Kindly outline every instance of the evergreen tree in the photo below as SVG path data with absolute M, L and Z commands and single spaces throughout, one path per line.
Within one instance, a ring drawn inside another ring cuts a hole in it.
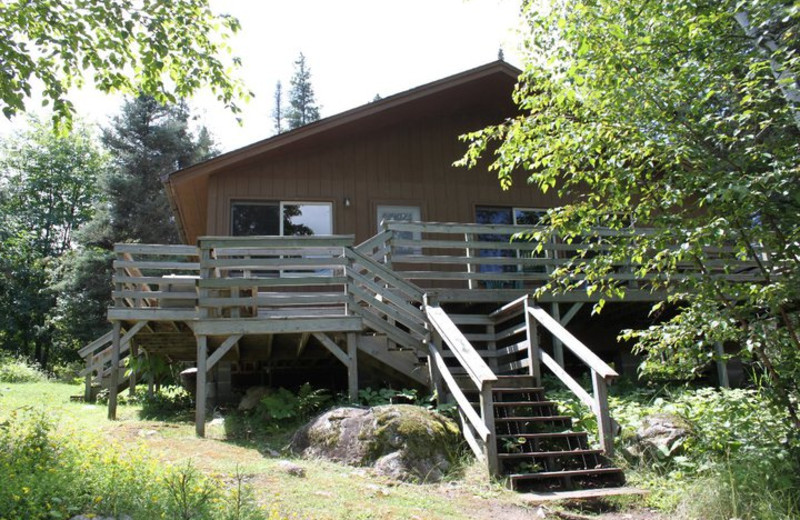
M 120 115 L 114 118 L 111 128 L 104 130 L 102 140 L 112 159 L 112 167 L 101 183 L 107 202 L 93 222 L 82 231 L 83 243 L 110 248 L 114 242 L 133 241 L 145 243 L 177 243 L 179 235 L 161 180 L 161 176 L 208 158 L 215 152 L 213 143 L 207 131 L 202 130 L 196 139 L 189 130 L 190 114 L 185 104 L 163 105 L 148 96 L 141 95 L 125 102 Z
M 295 63 L 295 72 L 290 82 L 291 88 L 289 94 L 289 105 L 286 117 L 289 129 L 294 129 L 312 122 L 317 121 L 320 117 L 319 108 L 316 104 L 314 92 L 310 80 L 311 76 L 311 72 L 306 63 L 306 59 L 302 52 Z
M 282 85 L 281 80 L 277 81 L 274 97 L 275 105 L 272 113 L 274 129 L 276 134 L 279 134 L 283 132 L 284 117 L 283 96 Z

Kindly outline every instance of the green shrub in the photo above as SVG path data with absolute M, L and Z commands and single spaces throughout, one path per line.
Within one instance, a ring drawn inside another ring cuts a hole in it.
M 294 420 L 305 420 L 321 410 L 332 399 L 327 389 L 314 389 L 306 382 L 295 394 L 284 388 L 271 392 L 262 399 L 256 409 L 256 414 L 265 422 L 287 419 Z
M 139 398 L 142 404 L 141 417 L 144 419 L 166 420 L 178 418 L 183 418 L 184 416 L 193 412 L 194 405 L 194 401 L 191 395 L 184 388 L 177 386 L 166 386 L 151 395 L 145 394 Z
M 29 407 L 12 411 L 0 420 L 0 472 L 3 476 L 3 484 L 0 488 L 0 519 L 67 519 L 80 514 L 117 517 L 130 516 L 133 520 L 160 518 L 188 520 L 280 520 L 286 518 L 277 510 L 268 511 L 259 505 L 239 471 L 230 481 L 206 476 L 190 465 L 179 467 L 168 466 L 144 454 L 127 452 L 103 439 L 58 435 L 50 417 Z
M 800 487 L 797 440 L 784 411 L 773 406 L 755 390 L 740 389 L 625 387 L 608 398 L 611 415 L 622 426 L 622 434 L 615 440 L 619 452 L 623 452 L 635 439 L 635 434 L 646 417 L 659 414 L 668 414 L 680 418 L 688 427 L 689 435 L 680 445 L 651 457 L 618 459 L 617 464 L 628 465 L 628 478 L 632 483 L 651 489 L 651 503 L 663 509 L 674 510 L 682 518 L 725 519 L 781 519 L 796 518 L 800 507 L 797 491 Z M 593 413 L 568 392 L 550 392 L 549 396 L 558 401 L 563 412 L 577 418 L 576 423 L 596 437 L 597 425 Z
M 0 382 L 7 383 L 20 383 L 41 382 L 47 380 L 47 375 L 37 367 L 31 364 L 27 361 L 21 358 L 0 355 Z

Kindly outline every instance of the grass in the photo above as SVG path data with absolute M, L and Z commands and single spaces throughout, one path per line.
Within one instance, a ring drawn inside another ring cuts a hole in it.
M 399 483 L 378 477 L 367 469 L 348 467 L 321 460 L 296 459 L 284 454 L 276 458 L 263 455 L 267 448 L 280 451 L 288 437 L 286 431 L 277 431 L 243 440 L 241 430 L 216 420 L 208 425 L 206 440 L 195 437 L 193 423 L 180 414 L 171 416 L 166 420 L 142 420 L 142 404 L 121 404 L 118 409 L 118 421 L 107 421 L 107 407 L 70 401 L 70 396 L 82 394 L 82 387 L 54 382 L 0 383 L 0 423 L 7 423 L 11 414 L 24 412 L 41 413 L 53 427 L 51 433 L 56 442 L 81 441 L 73 445 L 81 449 L 92 449 L 106 458 L 118 453 L 119 460 L 106 463 L 109 472 L 127 468 L 155 479 L 165 479 L 191 465 L 205 478 L 230 484 L 238 473 L 251 491 L 254 503 L 261 508 L 261 515 L 253 518 L 376 519 L 434 519 L 493 518 L 492 510 L 516 510 L 523 515 L 527 508 L 518 496 L 486 481 L 478 465 L 466 469 L 467 477 L 439 484 L 421 485 Z M 278 464 L 286 458 L 305 469 L 306 477 L 298 478 L 285 473 Z M 124 489 L 139 489 L 145 485 L 134 479 L 125 481 Z M 115 481 L 108 473 L 91 478 Z M 134 519 L 148 517 L 129 512 Z M 97 461 L 87 452 L 84 459 Z M 127 504 L 126 499 L 117 497 L 118 503 Z M 115 487 L 104 488 L 110 494 Z

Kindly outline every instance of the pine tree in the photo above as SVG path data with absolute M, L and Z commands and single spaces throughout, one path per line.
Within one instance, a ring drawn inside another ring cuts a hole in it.
M 274 99 L 275 104 L 272 112 L 273 122 L 273 126 L 276 134 L 283 133 L 284 115 L 282 83 L 279 79 L 276 84 Z
M 311 72 L 306 63 L 306 59 L 302 52 L 295 63 L 295 72 L 290 82 L 291 88 L 289 94 L 289 105 L 286 117 L 289 129 L 294 129 L 320 119 L 319 108 L 316 104 L 314 92 L 310 80 L 311 76 Z
M 150 96 L 140 96 L 125 103 L 119 116 L 114 118 L 111 127 L 104 130 L 102 140 L 112 159 L 112 166 L 102 185 L 107 204 L 92 223 L 81 232 L 84 243 L 110 248 L 114 242 L 135 241 L 146 243 L 177 243 L 180 237 L 161 180 L 161 176 L 208 158 L 214 153 L 214 145 L 207 131 L 201 131 L 196 139 L 189 130 L 189 111 L 185 104 L 161 105 Z

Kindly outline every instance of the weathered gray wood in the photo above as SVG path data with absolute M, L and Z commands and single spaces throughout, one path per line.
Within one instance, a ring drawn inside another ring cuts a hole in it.
M 566 327 L 584 305 L 581 301 L 573 304 L 567 312 L 561 317 L 560 322 L 562 326 Z
M 524 310 L 526 335 L 528 350 L 528 358 L 529 362 L 528 367 L 529 374 L 534 377 L 535 383 L 538 387 L 541 383 L 541 367 L 540 365 L 541 351 L 539 343 L 538 328 L 530 313 L 528 311 L 532 302 L 528 297 L 522 301 Z
M 353 248 L 360 253 L 371 256 L 372 252 L 376 249 L 383 248 L 393 233 L 382 229 L 377 234 L 358 245 Z
M 362 330 L 362 321 L 360 317 L 350 316 L 345 316 L 337 318 L 309 318 L 301 317 L 273 318 L 268 320 L 258 319 L 209 319 L 197 321 L 193 326 L 195 334 L 202 335 L 269 334 L 313 332 L 345 332 L 349 331 L 356 332 Z
M 528 313 L 532 316 L 552 334 L 561 340 L 564 346 L 571 350 L 575 355 L 593 371 L 598 373 L 602 378 L 611 378 L 618 377 L 618 373 L 615 371 L 556 321 L 545 311 L 536 305 L 534 304 L 528 306 Z
M 501 357 L 529 350 L 529 342 L 526 338 L 526 340 L 515 344 L 509 345 L 503 348 L 496 350 L 495 354 L 497 357 Z
M 389 351 L 384 338 L 371 336 L 357 335 L 358 350 L 409 377 L 418 383 L 424 386 L 428 386 L 430 382 L 425 370 L 417 363 L 417 355 L 416 351 Z
M 480 439 L 485 441 L 489 438 L 491 433 L 482 419 L 475 410 L 452 375 L 443 358 L 439 347 L 432 342 L 428 345 L 431 358 L 433 358 L 434 362 L 448 389 L 451 396 L 455 399 L 460 411 L 474 430 Z
M 112 266 L 116 269 L 127 269 L 131 268 L 161 270 L 168 270 L 175 271 L 180 270 L 195 271 L 199 270 L 200 266 L 199 262 L 158 261 L 151 261 L 135 260 L 131 261 L 123 260 L 115 260 Z
M 112 340 L 112 336 L 113 332 L 109 331 L 95 340 L 90 343 L 82 348 L 78 351 L 78 355 L 85 358 L 96 350 L 102 347 L 104 350 L 108 344 L 110 344 Z
M 448 313 L 452 321 L 458 325 L 490 325 L 495 324 L 493 320 L 487 316 L 476 314 L 458 314 Z
M 134 396 L 136 391 L 137 377 L 136 371 L 131 364 L 129 379 L 129 395 Z M 136 360 L 139 355 L 138 346 L 135 342 L 131 341 L 130 348 L 130 360 Z
M 184 245 L 147 244 L 134 244 L 118 243 L 114 245 L 114 252 L 119 253 L 138 254 L 171 256 L 177 256 L 198 257 L 198 249 L 196 246 Z
M 466 369 L 478 388 L 483 388 L 486 383 L 494 382 L 498 379 L 485 362 L 442 309 L 438 306 L 425 305 L 425 311 L 433 328 L 456 356 L 460 364 Z
M 245 278 L 217 278 L 201 279 L 198 284 L 198 287 L 206 289 L 227 289 L 246 286 L 253 287 L 297 287 L 320 286 L 345 285 L 347 282 L 347 278 L 342 276 L 321 276 L 307 276 L 276 278 L 256 277 L 244 279 Z M 202 303 L 203 298 L 199 299 Z
M 359 307 L 354 308 L 355 315 L 362 318 L 365 325 L 376 332 L 386 335 L 392 341 L 407 348 L 411 348 L 418 350 L 422 350 L 421 340 L 413 336 L 398 328 L 391 325 L 383 319 L 366 309 Z
M 564 360 L 563 345 L 561 341 L 558 337 L 554 336 L 553 339 L 553 352 L 555 361 L 561 366 L 564 367 Z M 552 316 L 555 320 L 563 325 L 561 318 L 559 303 L 555 302 L 551 304 L 551 310 Z
M 461 420 L 462 428 L 462 432 L 466 440 L 477 460 L 486 463 L 485 444 L 477 438 L 472 426 L 465 418 L 463 411 L 459 408 L 459 416 Z
M 380 295 L 383 299 L 391 302 L 395 307 L 404 312 L 417 323 L 421 323 L 424 319 L 421 310 L 408 303 L 407 299 L 402 297 L 393 291 L 388 291 L 379 284 L 351 270 L 350 275 L 354 282 L 365 287 L 376 294 Z M 420 302 L 421 298 L 416 300 Z
M 358 382 L 358 350 L 356 334 L 352 332 L 346 334 L 347 342 L 347 349 L 349 361 L 348 364 L 348 387 L 349 397 L 352 402 L 358 402 L 358 396 L 359 387 Z
M 581 401 L 585 405 L 594 411 L 594 399 L 577 381 L 562 368 L 555 361 L 546 351 L 540 351 L 540 356 L 541 362 L 557 376 Z
M 319 258 L 315 256 L 313 257 L 306 257 L 296 258 L 290 257 L 268 258 L 255 257 L 241 258 L 225 258 L 212 259 L 206 264 L 210 267 L 213 267 L 225 270 L 238 270 L 255 269 L 284 270 L 288 269 L 295 270 L 313 270 L 325 268 L 340 268 L 348 263 L 344 257 L 327 257 Z
M 307 332 L 302 333 L 299 342 L 298 340 L 297 353 L 297 359 L 301 358 L 310 338 L 310 334 L 311 333 Z
M 497 341 L 501 341 L 517 335 L 525 333 L 527 329 L 524 323 L 510 327 L 496 334 L 495 338 Z
M 392 305 L 381 300 L 375 295 L 368 293 L 357 286 L 351 285 L 349 288 L 350 293 L 354 296 L 356 304 L 363 302 L 369 308 L 387 317 L 403 324 L 412 332 L 416 333 L 422 339 L 427 333 L 424 327 L 424 317 L 420 310 L 415 316 L 408 313 L 408 309 L 402 309 L 407 312 L 399 312 L 400 307 L 396 305 Z M 391 303 L 395 303 L 390 300 Z
M 313 305 L 317 306 L 324 305 L 342 304 L 347 303 L 347 296 L 341 293 L 319 292 L 311 292 L 307 293 L 286 293 L 277 295 L 271 292 L 268 297 L 265 292 L 258 296 L 224 297 L 207 297 L 197 302 L 200 307 L 219 308 L 260 307 L 277 307 Z
M 212 369 L 218 361 L 234 347 L 238 341 L 242 338 L 241 334 L 229 336 L 208 358 L 206 369 L 208 371 Z
M 480 391 L 480 406 L 482 418 L 486 428 L 489 432 L 488 437 L 484 440 L 485 454 L 489 475 L 493 477 L 499 475 L 499 460 L 497 454 L 494 411 L 493 402 L 492 389 L 493 381 L 486 381 Z
M 317 236 L 290 237 L 282 236 L 263 236 L 241 237 L 231 236 L 227 237 L 217 236 L 207 236 L 199 237 L 198 244 L 201 249 L 224 248 L 259 248 L 266 249 L 272 247 L 286 248 L 291 247 L 343 247 L 352 246 L 354 239 L 353 235 L 336 235 L 324 236 Z
M 606 379 L 596 372 L 592 371 L 592 377 L 594 396 L 594 409 L 598 424 L 598 434 L 600 443 L 607 457 L 613 456 L 614 450 L 612 424 L 609 412 Z
M 727 364 L 724 359 L 724 349 L 722 343 L 716 341 L 714 346 L 717 359 L 716 363 L 719 386 L 723 388 L 730 388 L 729 374 L 728 373 Z
M 346 353 L 332 340 L 324 333 L 315 332 L 313 335 L 324 347 L 349 369 L 350 367 L 350 359 L 347 353 Z
M 205 437 L 205 423 L 207 400 L 207 390 L 206 386 L 207 378 L 207 336 L 203 335 L 196 336 L 197 348 L 197 357 L 196 388 L 195 398 L 196 396 L 196 415 L 195 419 L 196 425 L 196 435 L 200 437 Z
M 108 408 L 108 419 L 112 420 L 116 420 L 117 414 L 117 401 L 119 382 L 119 373 L 118 369 L 120 360 L 121 324 L 119 321 L 114 321 L 112 325 L 112 368 L 110 382 Z
M 198 312 L 194 309 L 170 309 L 150 308 L 142 309 L 120 308 L 108 308 L 108 320 L 139 321 L 181 321 L 192 320 L 198 317 Z
M 403 276 L 355 250 L 347 249 L 346 254 L 352 261 L 358 263 L 370 272 L 405 293 L 411 299 L 415 301 L 422 301 L 423 293 L 416 285 L 409 283 L 407 279 Z

